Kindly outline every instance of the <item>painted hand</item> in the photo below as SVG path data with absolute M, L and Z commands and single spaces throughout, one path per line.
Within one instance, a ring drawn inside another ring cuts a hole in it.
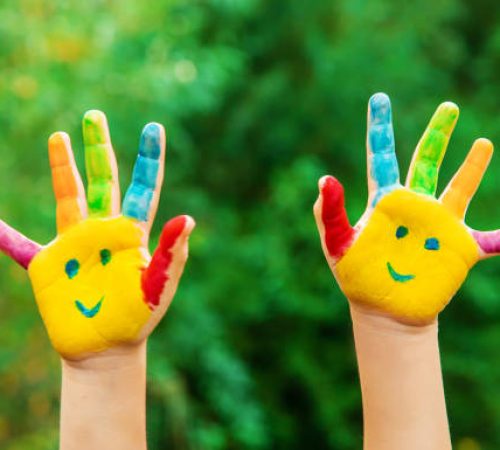
M 429 323 L 445 307 L 464 281 L 470 268 L 480 259 L 500 253 L 500 231 L 482 232 L 471 230 L 463 221 L 467 207 L 478 187 L 492 155 L 493 149 L 492 143 L 485 139 L 476 139 L 465 161 L 439 199 L 435 198 L 439 168 L 458 117 L 458 107 L 452 103 L 440 104 L 416 148 L 405 186 L 400 185 L 398 164 L 395 153 L 390 101 L 386 94 L 374 94 L 369 102 L 367 144 L 368 180 L 369 195 L 367 209 L 354 228 L 349 223 L 344 206 L 343 186 L 333 177 L 327 175 L 319 180 L 319 197 L 314 206 L 314 212 L 326 258 L 342 290 L 351 302 L 393 317 L 400 321 L 413 324 Z
M 105 114 L 98 111 L 89 111 L 84 115 L 83 128 L 88 186 L 86 199 L 82 182 L 75 163 L 68 135 L 58 132 L 49 138 L 49 154 L 57 207 L 57 237 L 43 248 L 0 221 L 0 248 L 28 270 L 39 309 L 53 346 L 66 359 L 79 359 L 120 346 L 139 343 L 147 337 L 165 313 L 174 295 L 187 258 L 188 238 L 194 226 L 193 218 L 181 215 L 169 221 L 164 227 L 158 247 L 151 258 L 147 249 L 149 233 L 156 211 L 163 175 L 165 148 L 165 136 L 163 127 L 155 123 L 146 124 L 141 136 L 138 156 L 132 176 L 132 182 L 125 196 L 120 214 L 120 198 L 117 166 L 111 143 Z

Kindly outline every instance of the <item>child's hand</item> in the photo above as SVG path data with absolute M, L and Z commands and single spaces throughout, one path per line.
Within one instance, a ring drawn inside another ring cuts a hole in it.
M 89 111 L 84 115 L 83 128 L 88 186 L 86 200 L 82 182 L 75 164 L 68 135 L 58 132 L 49 138 L 49 153 L 56 199 L 58 236 L 45 247 L 40 247 L 3 223 L 0 229 L 0 247 L 28 270 L 39 309 L 54 347 L 66 359 L 79 359 L 123 345 L 139 343 L 145 339 L 163 316 L 173 297 L 187 258 L 188 250 L 188 237 L 194 226 L 193 218 L 182 215 L 171 220 L 164 226 L 159 245 L 151 259 L 148 250 L 149 231 L 156 212 L 163 175 L 165 148 L 165 136 L 163 127 L 155 123 L 146 124 L 141 136 L 137 161 L 133 173 L 132 182 L 125 196 L 121 213 L 117 166 L 111 143 L 105 115 L 98 111 Z
M 355 227 L 350 226 L 344 207 L 344 197 L 342 185 L 330 175 L 319 180 L 319 197 L 314 206 L 314 212 L 326 258 L 343 292 L 353 303 L 391 316 L 403 322 L 417 324 L 431 322 L 451 299 L 463 282 L 470 268 L 480 259 L 500 252 L 500 235 L 499 231 L 483 233 L 471 230 L 463 221 L 468 204 L 477 189 L 492 155 L 493 147 L 490 141 L 483 139 L 476 140 L 465 161 L 440 198 L 435 198 L 439 167 L 458 117 L 458 107 L 452 103 L 444 103 L 438 107 L 416 149 L 405 186 L 400 185 L 398 166 L 395 153 L 390 101 L 386 94 L 376 94 L 369 100 L 367 144 L 368 178 L 369 195 L 367 209 Z

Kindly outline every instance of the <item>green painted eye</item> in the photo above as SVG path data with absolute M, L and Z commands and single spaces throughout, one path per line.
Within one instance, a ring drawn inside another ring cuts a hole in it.
M 71 259 L 66 263 L 65 267 L 65 271 L 69 279 L 71 279 L 75 277 L 78 273 L 80 266 L 79 261 L 75 259 Z
M 400 239 L 406 236 L 409 232 L 408 228 L 404 226 L 399 226 L 396 231 L 396 235 L 397 239 Z
M 424 248 L 428 250 L 439 250 L 440 246 L 438 239 L 433 237 L 434 238 L 430 238 L 426 239 L 425 243 Z
M 102 249 L 100 252 L 100 257 L 102 265 L 104 266 L 110 262 L 111 260 L 111 254 L 110 250 L 106 249 Z

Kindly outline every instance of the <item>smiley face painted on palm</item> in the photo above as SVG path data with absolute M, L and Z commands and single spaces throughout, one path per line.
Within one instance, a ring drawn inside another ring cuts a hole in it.
M 475 192 L 491 158 L 493 147 L 487 139 L 478 139 L 461 167 L 439 199 L 435 198 L 439 168 L 458 116 L 458 108 L 453 103 L 442 103 L 434 114 L 415 151 L 405 186 L 399 182 L 399 170 L 395 152 L 390 101 L 385 94 L 377 94 L 370 98 L 368 116 L 367 150 L 369 195 L 367 209 L 355 227 L 350 226 L 344 206 L 344 195 L 342 186 L 335 178 L 328 176 L 322 178 L 319 183 L 320 193 L 314 211 L 325 255 L 342 290 L 351 302 L 390 315 L 403 322 L 418 324 L 431 322 L 451 299 L 465 279 L 470 268 L 480 259 L 500 252 L 500 231 L 476 232 L 466 226 L 463 220 L 468 204 Z
M 138 337 L 139 333 L 151 315 L 151 310 L 145 302 L 141 286 L 141 273 L 147 266 L 150 257 L 141 249 L 142 231 L 131 219 L 122 217 L 113 219 L 91 219 L 74 226 L 37 254 L 28 268 L 38 306 L 52 341 L 61 354 L 82 354 L 101 351 L 113 346 L 132 341 Z
M 399 189 L 385 196 L 375 207 L 367 224 L 350 249 L 336 265 L 335 275 L 346 296 L 352 301 L 372 308 L 381 309 L 399 317 L 411 317 L 417 321 L 427 321 L 441 311 L 462 284 L 469 270 L 479 258 L 478 247 L 472 236 L 458 219 L 436 201 L 405 189 Z

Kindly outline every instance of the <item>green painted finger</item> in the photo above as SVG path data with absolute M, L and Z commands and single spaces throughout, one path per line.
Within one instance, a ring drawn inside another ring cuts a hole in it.
M 450 102 L 445 102 L 440 105 L 432 117 L 425 131 L 416 148 L 408 174 L 406 185 L 414 191 L 434 196 L 437 186 L 439 168 L 443 159 L 449 140 L 457 121 L 459 114 L 458 106 Z
M 87 197 L 89 216 L 105 217 L 117 213 L 117 206 L 119 203 L 119 196 L 116 161 L 112 147 L 106 117 L 101 111 L 93 110 L 86 112 L 83 119 L 83 131 L 85 151 L 85 160 L 88 182 Z

